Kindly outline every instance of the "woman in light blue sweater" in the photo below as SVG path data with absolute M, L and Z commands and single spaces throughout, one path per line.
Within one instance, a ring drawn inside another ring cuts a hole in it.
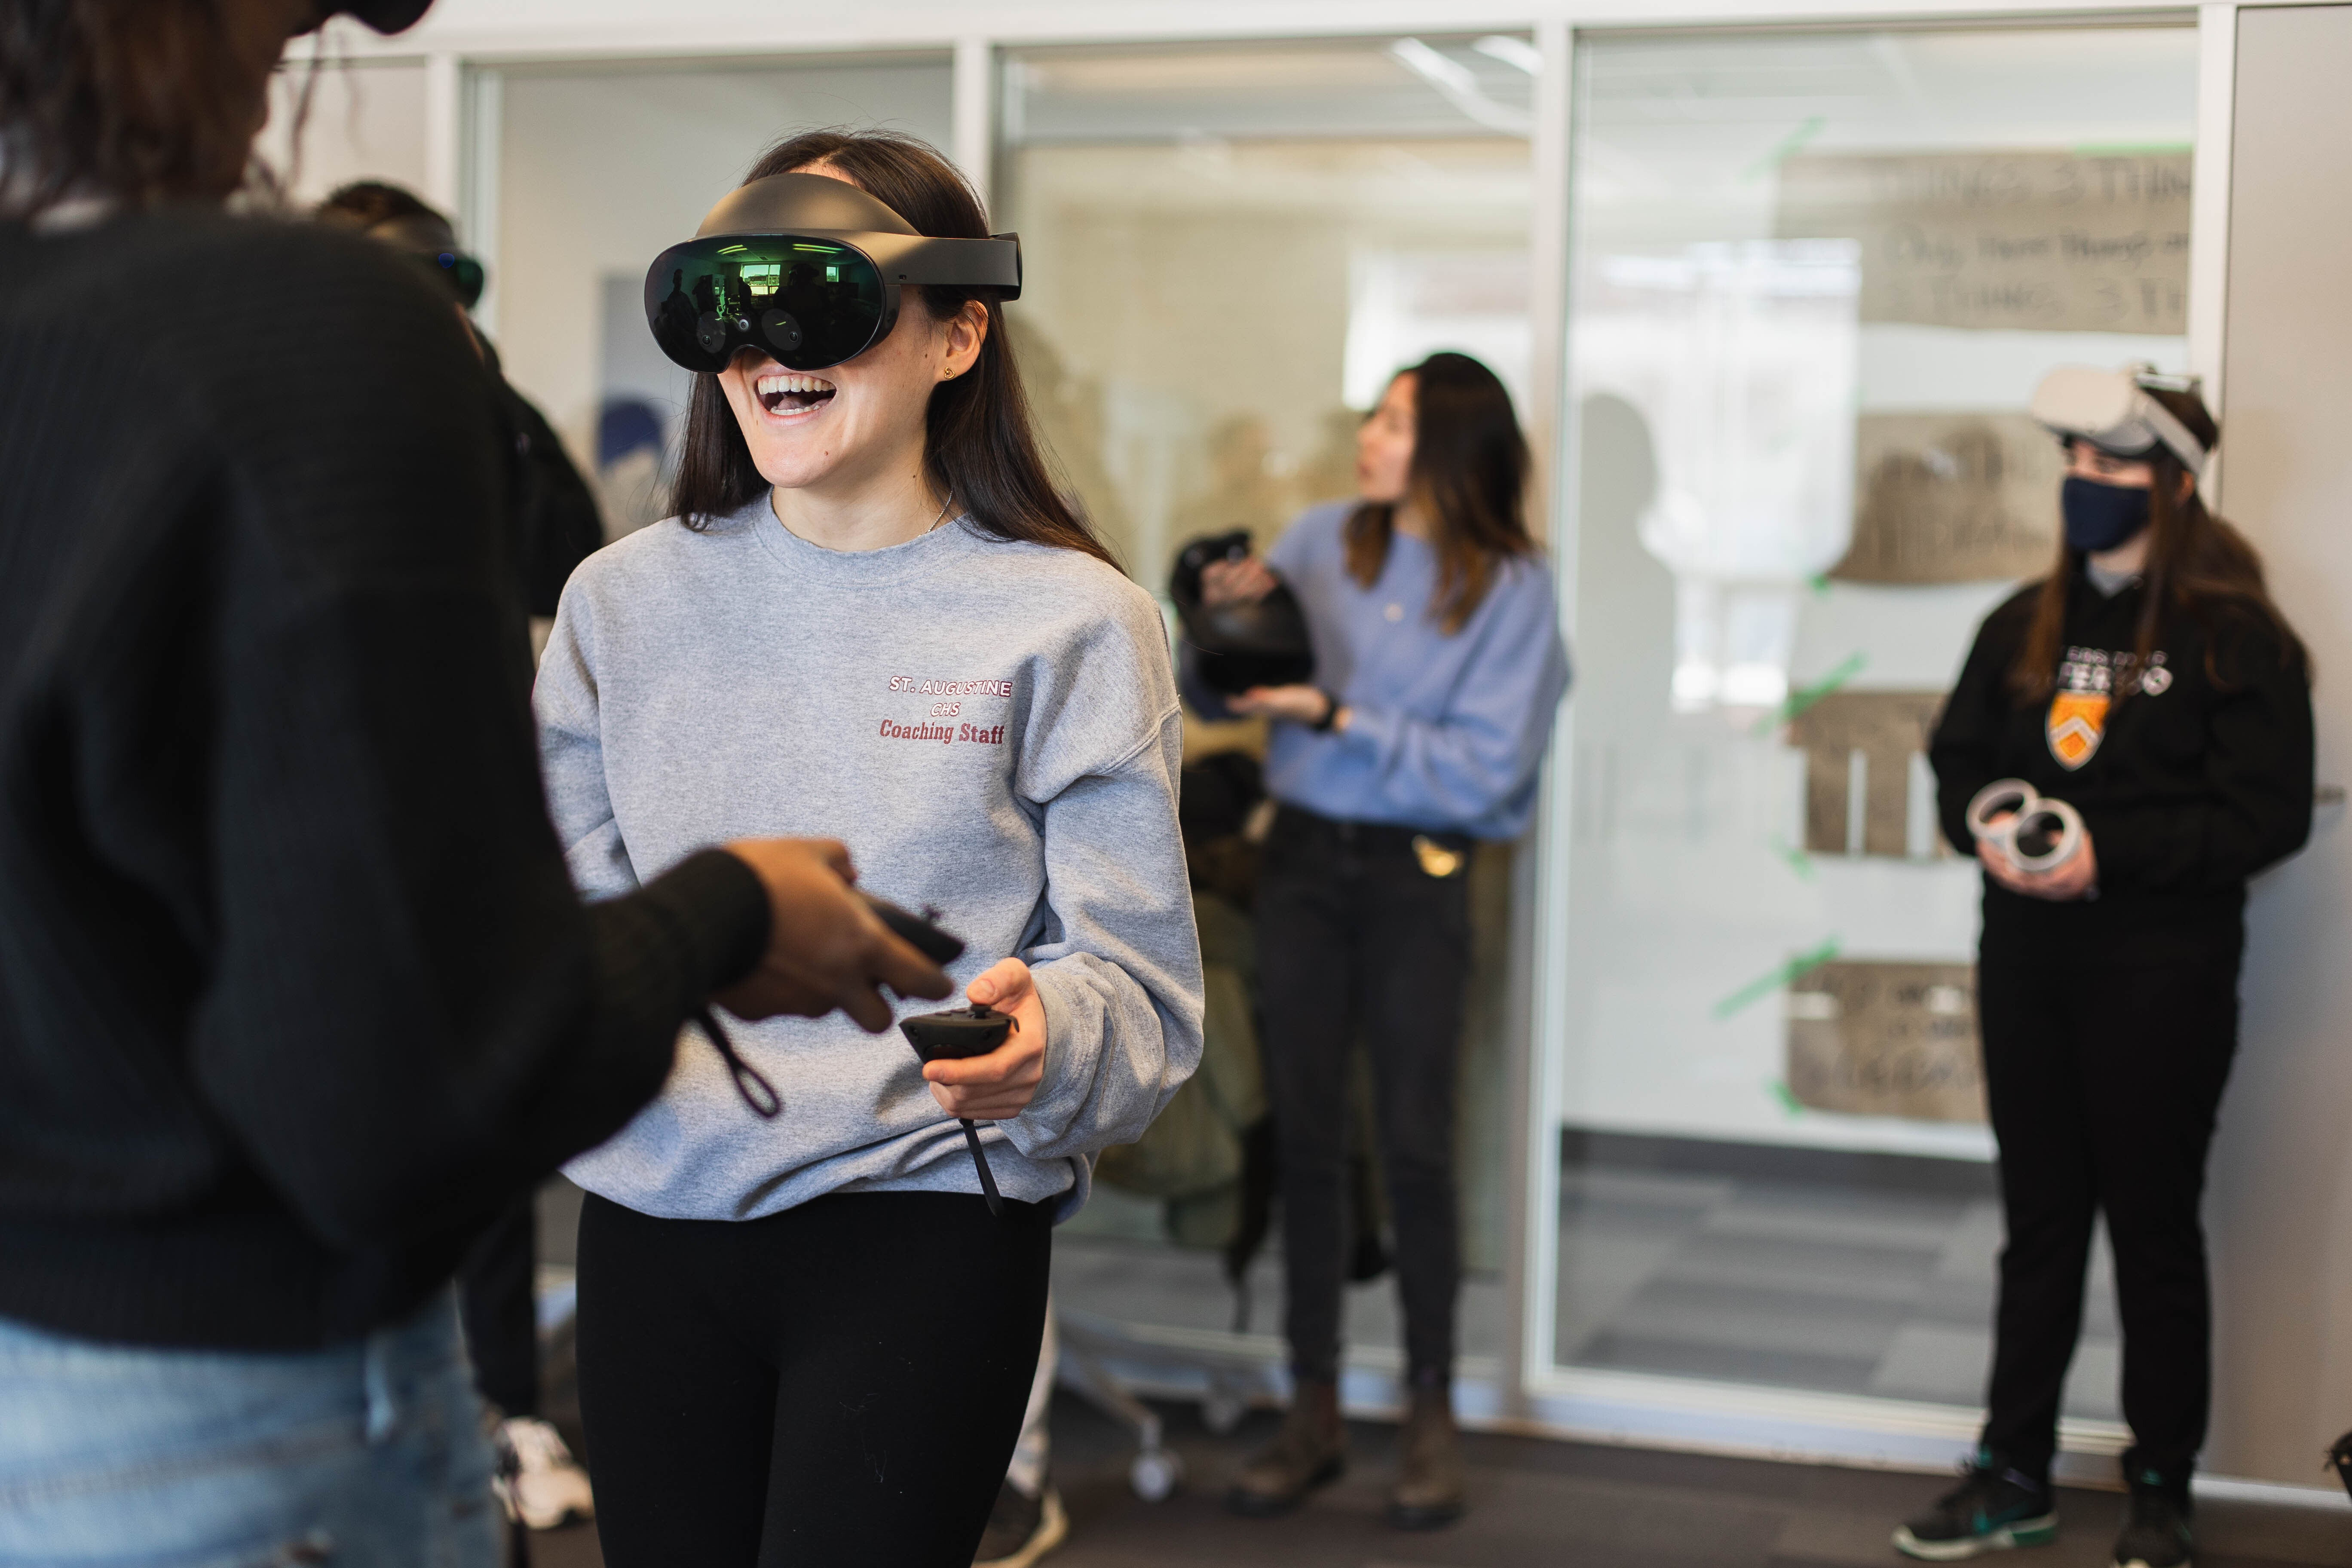
M 1181 729 L 1164 631 L 1153 601 L 1123 576 L 1046 480 L 1003 337 L 997 289 L 906 284 L 895 327 L 846 362 L 800 374 L 753 348 L 696 381 L 674 518 L 625 538 L 585 562 L 566 590 L 536 690 L 551 807 L 577 879 L 593 893 L 626 889 L 734 824 L 845 839 L 866 889 L 910 909 L 929 905 L 970 949 L 951 971 L 971 1000 L 1013 1015 L 1018 1032 L 990 1056 L 922 1066 L 901 1038 L 793 1019 L 729 1030 L 783 1100 L 774 1121 L 749 1123 L 714 1053 L 682 1052 L 662 1096 L 612 1142 L 568 1167 L 589 1194 L 579 1242 L 581 1390 L 606 1563 L 969 1564 L 1019 1431 L 1043 1329 L 1051 1224 L 1085 1202 L 1095 1151 L 1139 1137 L 1199 1059 L 1202 987 L 1174 803 Z M 986 237 L 977 199 L 937 153 L 904 138 L 817 133 L 780 145 L 746 183 L 799 171 L 849 181 L 926 235 Z M 984 1207 L 957 1117 L 978 1121 L 1006 1213 Z
M 1453 1145 L 1455 1059 L 1470 964 L 1468 868 L 1475 840 L 1516 838 L 1532 816 L 1538 772 L 1569 677 L 1551 576 L 1521 517 L 1528 454 L 1507 392 L 1486 366 L 1458 353 L 1439 353 L 1398 374 L 1358 436 L 1359 500 L 1314 508 L 1290 527 L 1265 562 L 1213 563 L 1203 574 L 1203 597 L 1215 603 L 1263 596 L 1279 578 L 1297 596 L 1313 645 L 1316 684 L 1262 688 L 1229 697 L 1208 689 L 1188 661 L 1185 692 L 1206 713 L 1261 714 L 1274 720 L 1265 777 L 1278 805 L 1255 904 L 1266 1065 L 1278 1145 L 1294 1405 L 1281 1435 L 1238 1476 L 1228 1503 L 1245 1516 L 1284 1513 L 1340 1472 L 1346 1457 L 1338 1402 L 1348 1055 L 1360 1037 L 1371 1058 L 1381 1151 L 1394 1224 L 1412 1403 L 1388 1516 L 1400 1529 L 1443 1526 L 1462 1512 L 1462 1477 L 1449 1397 L 1459 1259 Z

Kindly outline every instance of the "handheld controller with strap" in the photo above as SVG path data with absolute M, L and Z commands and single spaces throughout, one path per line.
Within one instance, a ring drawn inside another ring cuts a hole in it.
M 783 1108 L 780 1095 L 770 1079 L 742 1058 L 711 1007 L 705 1005 L 695 1014 L 692 1020 L 706 1036 L 725 1064 L 740 1095 L 754 1114 L 763 1120 L 774 1120 Z M 884 900 L 862 892 L 858 895 L 891 931 L 942 968 L 962 954 L 967 944 L 934 923 L 939 910 L 927 907 L 919 915 Z M 982 1178 L 985 1185 L 989 1176 L 982 1163 Z M 973 1132 L 975 1158 L 979 1155 L 976 1136 Z
M 997 1048 L 1018 1026 L 1014 1019 L 982 1004 L 900 1019 L 899 1027 L 919 1057 L 925 1063 L 941 1059 L 960 1059 L 984 1055 Z M 1003 1215 L 1002 1200 L 972 1121 L 959 1118 L 992 1215 Z

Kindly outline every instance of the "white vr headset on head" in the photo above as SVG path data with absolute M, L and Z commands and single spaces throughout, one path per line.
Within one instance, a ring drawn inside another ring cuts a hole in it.
M 2050 371 L 2034 392 L 2030 416 L 2063 440 L 2080 439 L 2116 457 L 2139 458 L 2161 445 L 2176 455 L 2190 474 L 2201 477 L 2210 455 L 2194 435 L 2147 389 L 2197 393 L 2202 384 L 2200 376 L 2162 374 L 2147 364 L 2135 364 L 2117 371 L 2065 365 Z

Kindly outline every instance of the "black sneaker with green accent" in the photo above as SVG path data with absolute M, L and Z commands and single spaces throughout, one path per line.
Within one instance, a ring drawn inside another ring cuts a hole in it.
M 1998 1468 L 1981 1458 L 1966 1468 L 1961 1485 L 1937 1500 L 1931 1510 L 1902 1525 L 1893 1535 L 1895 1548 L 1910 1557 L 1934 1562 L 1958 1561 L 1990 1552 L 2050 1543 L 2057 1532 L 2052 1492 L 2015 1470 Z
M 2115 1568 L 2188 1568 L 2194 1553 L 2188 1500 L 2181 1491 L 2163 1487 L 2135 1484 L 2131 1489 L 2126 1517 L 2114 1551 Z

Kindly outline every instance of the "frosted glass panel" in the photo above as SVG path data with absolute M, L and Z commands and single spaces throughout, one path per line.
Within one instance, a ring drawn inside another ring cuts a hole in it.
M 1973 991 L 1978 876 L 1937 833 L 1923 742 L 1982 615 L 2054 557 L 2058 448 L 2022 416 L 2038 377 L 2057 363 L 2182 365 L 2195 40 L 2185 28 L 2029 28 L 1586 39 L 1577 56 L 1570 345 L 1577 690 L 1550 852 L 1566 897 L 1550 1064 L 1564 1161 L 1553 1351 L 1562 1363 L 1974 1405 L 1981 1395 L 1999 1221 L 1978 1072 Z M 2074 1415 L 2114 1415 L 2112 1312 L 2101 1298 L 2069 1401 Z

